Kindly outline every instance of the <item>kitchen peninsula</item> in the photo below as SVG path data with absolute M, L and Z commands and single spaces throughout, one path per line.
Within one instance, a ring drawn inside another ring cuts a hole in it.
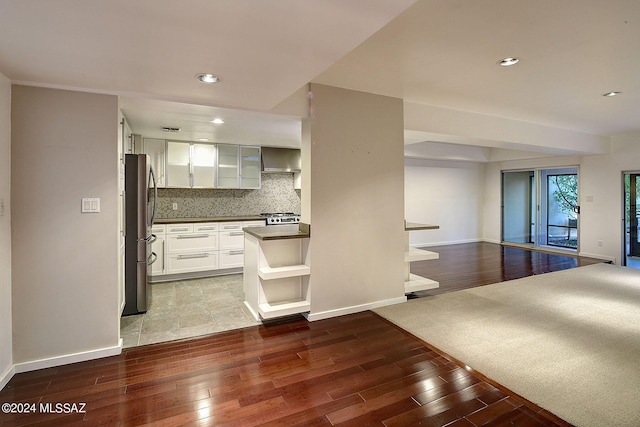
M 310 311 L 310 254 L 309 250 L 310 234 L 310 225 L 302 223 L 295 225 L 281 225 L 244 228 L 244 279 L 245 305 L 257 320 L 267 319 Z

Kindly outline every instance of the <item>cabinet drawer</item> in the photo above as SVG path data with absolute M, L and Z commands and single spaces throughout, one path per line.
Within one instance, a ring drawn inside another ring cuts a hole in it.
M 205 232 L 218 231 L 219 227 L 219 223 L 196 223 L 198 224 L 193 224 L 193 231 L 197 233 L 200 232 Z
M 243 222 L 223 222 L 218 225 L 220 225 L 219 230 L 220 232 L 229 231 L 241 231 L 243 226 Z
M 221 269 L 230 268 L 234 268 L 243 267 L 244 263 L 244 249 L 236 249 L 234 250 L 221 250 L 219 254 L 219 266 Z
M 243 224 L 243 227 L 259 227 L 266 226 L 266 220 L 262 219 L 264 220 L 245 221 Z
M 218 233 L 214 232 L 210 233 L 206 232 L 194 233 L 167 234 L 167 253 L 178 253 L 200 251 L 210 251 L 218 249 Z
M 160 235 L 164 234 L 166 229 L 165 225 L 161 224 L 154 224 L 151 230 L 152 234 Z
M 168 234 L 183 233 L 189 233 L 193 232 L 193 225 L 191 224 L 176 224 L 172 225 L 167 225 L 166 228 L 166 233 Z
M 236 231 L 224 231 L 219 233 L 220 241 L 219 240 L 220 249 L 244 249 L 244 233 L 241 229 Z
M 214 270 L 218 269 L 218 251 L 203 251 L 201 252 L 195 252 L 175 254 L 169 254 L 167 257 L 167 272 L 171 274 L 186 273 L 197 271 L 201 271 Z

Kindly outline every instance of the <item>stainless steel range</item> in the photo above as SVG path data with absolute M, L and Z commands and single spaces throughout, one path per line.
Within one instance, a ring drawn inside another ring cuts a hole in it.
M 261 213 L 260 216 L 265 217 L 267 226 L 268 225 L 296 224 L 300 223 L 300 216 L 291 212 L 285 212 L 283 213 Z

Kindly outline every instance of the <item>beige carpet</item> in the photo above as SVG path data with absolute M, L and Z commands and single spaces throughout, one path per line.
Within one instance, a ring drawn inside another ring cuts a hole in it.
M 430 297 L 411 300 L 406 303 L 379 308 L 375 312 L 490 378 L 574 425 L 606 427 L 640 426 L 640 270 L 606 264 L 593 265 L 556 272 Z

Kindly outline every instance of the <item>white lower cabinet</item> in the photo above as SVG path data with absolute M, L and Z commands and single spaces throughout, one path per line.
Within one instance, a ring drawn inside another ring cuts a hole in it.
M 234 268 L 240 268 L 244 266 L 244 249 L 224 249 L 219 252 L 219 268 L 223 269 Z
M 241 230 L 245 227 L 260 226 L 265 226 L 265 220 L 253 221 L 237 222 L 221 223 L 219 236 L 220 238 L 220 255 L 219 260 L 221 269 L 232 268 L 242 268 L 244 265 L 244 232 Z
M 186 273 L 202 271 L 215 270 L 219 268 L 218 259 L 218 251 L 208 251 L 194 252 L 192 251 L 188 253 L 178 253 L 168 254 L 168 273 L 173 274 Z
M 202 232 L 193 232 L 191 233 L 184 233 L 172 235 L 171 234 L 167 235 L 167 253 L 178 253 L 198 251 L 209 250 L 218 250 L 218 233 Z
M 151 266 L 151 276 L 159 276 L 165 274 L 165 229 L 166 229 L 165 225 L 154 225 L 152 228 L 152 234 L 156 236 L 156 240 L 152 243 L 151 248 L 152 252 L 156 254 L 156 258 L 155 262 Z
M 166 242 L 167 274 L 177 274 L 213 270 L 217 270 L 219 267 L 218 257 L 219 244 L 218 223 L 198 223 L 194 224 L 176 224 L 168 227 L 166 237 Z
M 156 276 L 202 272 L 227 269 L 238 269 L 244 267 L 244 227 L 259 226 L 265 226 L 265 220 L 258 220 L 254 221 L 243 221 L 223 222 L 162 224 L 154 226 L 153 232 L 158 237 L 153 247 L 158 259 L 153 265 L 152 275 Z

